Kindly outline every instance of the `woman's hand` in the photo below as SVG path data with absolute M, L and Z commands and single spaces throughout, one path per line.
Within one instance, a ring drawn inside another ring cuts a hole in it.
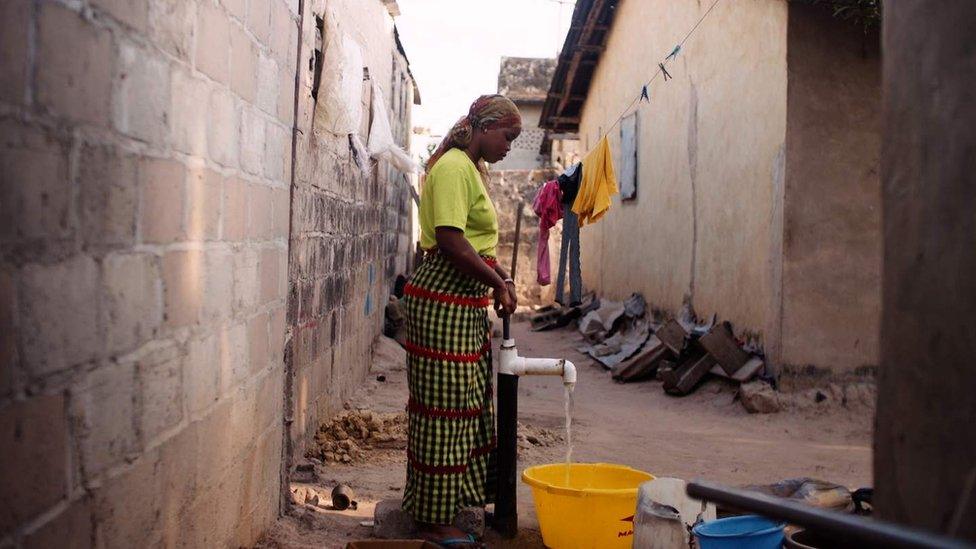
M 506 316 L 511 315 L 515 311 L 517 303 L 513 290 L 509 290 L 509 284 L 503 282 L 502 286 L 497 286 L 493 289 L 494 307 L 497 313 L 502 316 Z
M 518 305 L 518 300 L 517 296 L 516 287 L 514 281 L 510 279 L 506 279 L 505 282 L 507 288 L 515 305 L 516 309 Z

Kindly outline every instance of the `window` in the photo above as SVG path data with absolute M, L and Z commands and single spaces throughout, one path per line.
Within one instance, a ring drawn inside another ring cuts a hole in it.
M 622 200 L 632 200 L 636 198 L 638 177 L 638 164 L 637 160 L 638 142 L 638 132 L 637 111 L 621 120 L 620 133 L 620 143 L 619 180 L 620 192 Z

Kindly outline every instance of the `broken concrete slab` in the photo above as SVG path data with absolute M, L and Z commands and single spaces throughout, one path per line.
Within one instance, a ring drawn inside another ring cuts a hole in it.
M 638 353 L 629 359 L 614 366 L 611 371 L 614 380 L 622 382 L 631 382 L 650 378 L 654 376 L 662 360 L 671 354 L 658 337 L 652 335 Z
M 695 388 L 708 372 L 715 364 L 715 359 L 706 353 L 697 354 L 689 358 L 676 369 L 671 371 L 665 380 L 664 387 L 665 392 L 672 395 L 681 396 L 689 394 Z
M 666 322 L 659 328 L 655 334 L 660 340 L 675 356 L 679 356 L 685 348 L 688 338 L 688 334 L 682 326 L 677 321 L 672 319 Z
M 729 322 L 722 322 L 715 326 L 698 340 L 701 345 L 718 363 L 727 374 L 732 375 L 744 365 L 749 359 L 749 355 L 741 349 L 735 340 Z
M 734 374 L 730 375 L 724 370 L 720 364 L 716 364 L 710 371 L 711 374 L 731 380 L 739 383 L 743 383 L 748 381 L 755 377 L 764 367 L 764 362 L 762 358 L 758 357 L 752 357 L 740 368 Z

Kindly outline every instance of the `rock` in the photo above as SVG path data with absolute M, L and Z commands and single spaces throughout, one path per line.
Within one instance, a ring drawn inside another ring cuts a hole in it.
M 345 463 L 349 463 L 353 460 L 352 459 L 348 454 L 343 454 L 342 458 L 342 462 Z
M 395 340 L 385 336 L 376 337 L 373 347 L 373 352 L 371 364 L 372 371 L 392 371 L 405 370 L 407 357 L 405 349 L 398 344 Z
M 530 443 L 534 445 L 541 445 L 540 439 L 535 436 L 531 435 L 530 435 L 526 437 L 526 440 Z
M 402 510 L 402 501 L 390 499 L 377 502 L 374 513 L 374 525 L 373 536 L 382 539 L 410 539 L 415 535 L 416 527 L 414 520 L 409 514 Z
M 300 486 L 291 488 L 291 498 L 293 503 L 297 505 L 303 505 L 308 497 L 308 490 L 305 486 Z
M 454 526 L 480 539 L 484 536 L 486 526 L 485 509 L 478 507 L 468 507 L 461 510 L 457 515 L 454 521 Z
M 767 383 L 760 381 L 755 381 L 740 385 L 739 394 L 743 405 L 748 412 L 753 413 L 774 413 L 782 410 L 782 402 L 778 393 Z

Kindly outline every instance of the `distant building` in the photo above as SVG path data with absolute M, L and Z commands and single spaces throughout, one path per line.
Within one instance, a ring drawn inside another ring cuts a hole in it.
M 548 158 L 539 152 L 545 133 L 539 126 L 540 116 L 556 63 L 555 59 L 541 58 L 502 57 L 498 80 L 498 93 L 505 95 L 514 101 L 522 114 L 523 129 L 521 135 L 516 139 L 508 156 L 502 161 L 491 166 L 495 170 L 528 169 L 547 168 Z

